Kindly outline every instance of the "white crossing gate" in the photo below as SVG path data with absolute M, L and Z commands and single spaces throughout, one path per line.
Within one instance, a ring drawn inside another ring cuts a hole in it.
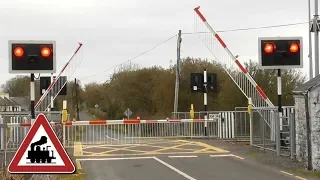
M 63 67 L 62 69 L 56 78 L 51 83 L 47 89 L 43 94 L 35 105 L 34 109 L 37 111 L 47 111 L 49 107 L 51 104 L 51 97 L 53 97 L 53 101 L 59 94 L 59 93 L 62 89 L 67 83 L 67 79 L 66 78 L 62 78 L 61 76 L 65 76 L 69 79 L 73 74 L 82 61 L 82 57 L 77 57 L 78 53 L 82 46 L 81 42 L 79 45 L 76 50 L 71 57 Z

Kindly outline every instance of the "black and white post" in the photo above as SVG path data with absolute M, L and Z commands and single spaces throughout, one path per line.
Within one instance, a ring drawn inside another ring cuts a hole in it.
M 30 89 L 30 98 L 31 102 L 30 102 L 31 118 L 31 122 L 32 126 L 35 120 L 35 108 L 34 110 L 35 102 L 35 81 L 34 83 L 35 78 L 34 73 L 31 73 Z
M 281 126 L 283 118 L 282 109 L 281 97 L 282 93 L 282 89 L 281 74 L 281 69 L 278 69 L 277 78 L 277 84 L 278 100 L 278 109 L 279 117 L 277 122 L 276 120 L 276 150 L 278 155 L 280 155 L 281 138 Z
M 204 128 L 205 132 L 205 136 L 207 136 L 207 119 L 208 121 L 207 112 L 207 91 L 208 93 L 207 88 L 207 72 L 205 68 L 204 70 L 204 75 L 203 73 L 204 77 L 203 81 L 204 87 L 204 109 L 205 113 L 204 117 L 205 121 Z

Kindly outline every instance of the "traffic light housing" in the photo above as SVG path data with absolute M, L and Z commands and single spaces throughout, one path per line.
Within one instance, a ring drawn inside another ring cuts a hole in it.
M 40 77 L 40 95 L 43 95 L 43 91 L 41 90 L 47 90 L 51 83 L 51 77 L 47 76 L 45 77 Z M 59 86 L 55 86 L 52 88 L 60 87 L 67 81 L 67 77 L 65 76 L 60 76 L 59 80 L 55 83 L 61 84 Z M 67 84 L 65 84 L 65 85 L 61 90 L 58 95 L 67 95 Z M 55 92 L 59 91 L 57 90 L 59 89 L 54 89 Z M 55 75 L 54 78 L 56 78 Z
M 56 41 L 36 41 L 14 40 L 8 41 L 9 57 L 9 73 L 56 73 Z
M 191 82 L 190 80 L 191 87 L 191 91 L 194 92 L 205 92 L 204 85 L 204 77 L 203 73 L 191 73 Z M 216 92 L 217 90 L 217 75 L 214 73 L 207 73 L 207 92 Z
M 258 40 L 259 65 L 261 69 L 278 69 L 299 68 L 303 68 L 303 51 L 302 46 L 303 42 L 302 37 L 260 37 Z
M 216 92 L 217 90 L 217 75 L 214 73 L 207 73 L 207 92 Z
M 204 80 L 203 75 L 203 73 L 191 73 L 190 77 L 191 77 L 190 83 L 191 85 L 191 91 L 194 92 L 203 92 L 203 78 Z

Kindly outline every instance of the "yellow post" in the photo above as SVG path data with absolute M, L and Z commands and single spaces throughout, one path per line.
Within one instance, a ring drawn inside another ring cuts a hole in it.
M 194 108 L 193 104 L 191 104 L 190 111 L 190 118 L 193 120 L 194 118 Z M 193 135 L 193 121 L 191 123 L 190 129 L 191 127 L 190 132 L 191 138 Z
M 251 115 L 253 106 L 252 103 L 252 99 L 250 98 L 248 98 L 248 114 Z
M 253 121 L 252 117 L 253 119 L 252 111 L 253 107 L 252 100 L 251 98 L 248 98 L 248 113 L 250 117 L 250 122 L 249 120 L 250 126 L 250 143 L 251 147 L 253 143 Z
M 65 99 L 63 102 L 62 118 L 62 123 L 65 123 L 68 119 L 67 106 L 67 102 Z

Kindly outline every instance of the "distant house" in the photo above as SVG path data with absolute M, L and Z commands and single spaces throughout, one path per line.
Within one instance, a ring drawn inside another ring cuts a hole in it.
M 20 111 L 29 111 L 30 109 L 30 98 L 28 97 L 10 97 L 10 100 L 18 104 L 19 104 L 20 108 L 21 108 Z
M 7 93 L 0 93 L 0 112 L 5 112 L 22 111 L 29 111 L 30 109 L 30 102 L 29 97 L 9 97 L 9 94 Z
M 5 93 L 1 93 L 3 94 L 0 94 L 0 109 L 3 113 L 4 112 L 21 111 L 21 109 L 20 105 L 16 102 L 12 101 L 9 97 L 9 94 Z

